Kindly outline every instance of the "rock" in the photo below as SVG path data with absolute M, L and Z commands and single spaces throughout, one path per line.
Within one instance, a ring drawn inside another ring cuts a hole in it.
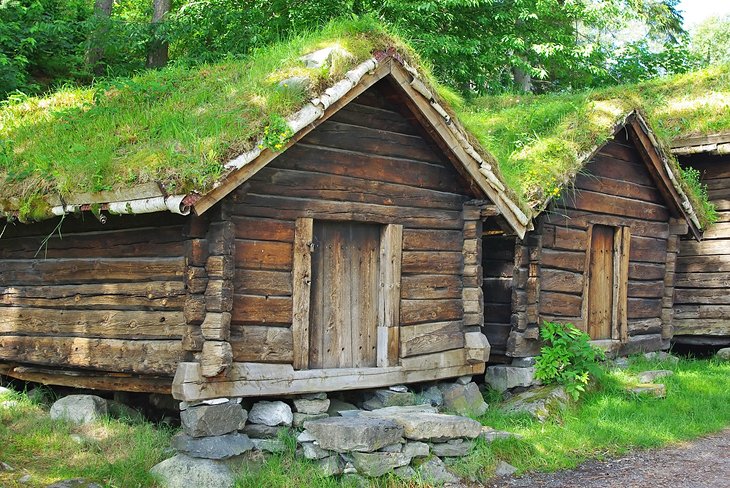
M 182 427 L 186 434 L 192 437 L 216 436 L 225 434 L 242 429 L 245 425 L 247 418 L 247 413 L 239 404 L 226 402 L 226 403 L 215 405 L 202 405 L 188 408 L 180 413 Z
M 74 479 L 61 480 L 54 483 L 46 486 L 46 488 L 103 488 L 99 484 L 87 480 L 82 478 L 72 478 Z
M 314 460 L 317 459 L 322 459 L 331 455 L 332 453 L 319 447 L 319 446 L 312 442 L 306 442 L 302 444 L 303 454 L 306 459 Z
M 339 45 L 333 45 L 308 54 L 299 58 L 300 61 L 302 61 L 306 68 L 321 68 L 327 66 L 331 67 L 338 59 L 346 59 L 353 56 Z
M 644 371 L 637 374 L 637 378 L 639 383 L 653 383 L 657 379 L 663 377 L 670 376 L 674 374 L 672 370 L 651 370 L 649 371 Z
M 334 476 L 338 475 L 343 474 L 343 462 L 339 455 L 333 455 L 318 460 L 317 464 L 323 476 L 328 477 Z
M 483 414 L 487 411 L 488 407 L 476 383 L 473 382 L 466 385 L 450 384 L 440 385 L 439 387 L 443 395 L 444 402 L 443 404 L 444 408 L 460 415 L 474 415 L 478 416 Z
M 716 356 L 718 359 L 726 361 L 730 361 L 730 348 L 722 348 L 717 351 Z
M 368 479 L 358 474 L 356 469 L 353 466 L 349 471 L 347 467 L 343 470 L 344 476 L 342 477 L 343 483 L 346 486 L 354 488 L 371 488 L 371 484 Z
M 384 415 L 396 414 L 400 415 L 426 413 L 437 413 L 438 409 L 429 405 L 421 404 L 418 405 L 386 407 L 370 411 L 358 410 L 342 411 L 340 416 L 347 417 L 365 417 L 374 418 L 381 417 Z
M 370 477 L 378 477 L 392 471 L 396 468 L 410 464 L 411 458 L 402 453 L 380 452 L 353 452 L 354 464 L 359 473 L 363 474 Z
M 161 486 L 165 488 L 198 488 L 215 487 L 224 488 L 233 487 L 235 478 L 232 472 L 224 463 L 207 459 L 191 458 L 181 453 L 154 466 L 150 471 L 160 482 Z
M 394 385 L 387 388 L 392 391 L 401 393 L 405 393 L 409 391 L 408 387 L 404 385 Z
M 293 421 L 293 414 L 290 406 L 282 401 L 259 401 L 253 405 L 249 413 L 248 418 L 249 422 L 257 424 L 261 424 L 271 426 L 291 426 Z
M 518 367 L 503 365 L 497 365 L 495 366 L 489 366 L 486 371 L 485 378 L 485 382 L 492 388 L 501 392 L 517 387 L 529 387 L 538 383 L 534 380 L 535 367 Z
M 327 413 L 317 414 L 306 414 L 298 412 L 293 412 L 293 426 L 296 428 L 304 427 L 303 426 L 306 421 L 315 420 L 326 418 L 330 417 Z
M 304 430 L 296 438 L 297 442 L 302 443 L 309 442 L 313 442 L 316 440 L 308 431 Z
M 392 444 L 379 449 L 380 452 L 402 452 L 403 445 L 400 443 L 395 443 L 397 444 Z
M 466 441 L 463 439 L 455 439 L 445 442 L 432 444 L 431 451 L 435 456 L 444 457 L 459 457 L 466 456 L 470 451 L 474 445 L 474 441 Z
M 311 86 L 311 80 L 306 76 L 294 76 L 281 80 L 278 84 L 279 87 L 289 90 L 300 91 L 307 91 Z
M 41 405 L 51 405 L 53 402 L 53 392 L 47 388 L 41 387 L 37 387 L 28 391 L 27 395 L 31 402 Z
M 403 434 L 403 427 L 390 420 L 382 419 L 353 417 L 349 418 L 341 417 L 330 417 L 330 418 L 306 422 L 305 427 L 323 449 L 341 452 L 357 451 L 364 452 L 371 452 L 386 446 L 400 441 Z
M 409 465 L 408 466 L 404 466 L 396 468 L 393 471 L 396 476 L 401 479 L 406 480 L 414 480 L 417 476 L 416 470 Z
M 626 369 L 630 366 L 630 362 L 629 358 L 625 357 L 619 357 L 612 360 L 611 359 L 611 363 L 615 368 L 620 369 Z
M 0 471 L 6 471 L 11 472 L 16 470 L 11 466 L 8 464 L 4 462 L 0 462 Z
M 537 357 L 531 356 L 533 357 L 528 357 L 512 358 L 511 366 L 520 368 L 531 367 L 535 366 Z
M 481 433 L 481 424 L 473 419 L 451 415 L 435 413 L 433 407 L 427 407 L 432 411 L 419 411 L 414 407 L 391 407 L 367 412 L 361 412 L 359 417 L 375 418 L 391 420 L 403 428 L 403 436 L 408 439 L 415 440 L 422 440 L 445 441 L 457 438 L 475 438 Z M 418 406 L 422 408 L 427 406 Z
M 360 410 L 356 406 L 350 403 L 346 402 L 336 399 L 330 399 L 330 406 L 327 411 L 328 415 L 332 417 L 339 416 L 341 411 L 349 411 Z
M 416 396 L 411 392 L 400 392 L 387 389 L 383 389 L 379 390 L 376 390 L 374 396 L 362 404 L 365 410 L 372 410 L 395 406 L 408 406 L 416 404 Z
M 673 364 L 677 364 L 679 362 L 679 358 L 671 354 L 664 351 L 656 351 L 652 352 L 648 352 L 643 355 L 647 360 L 664 361 L 669 362 Z
M 293 402 L 295 411 L 304 414 L 309 414 L 314 415 L 327 413 L 330 405 L 330 399 L 307 399 L 301 398 L 299 399 L 294 399 Z
M 247 435 L 236 432 L 218 436 L 195 438 L 189 436 L 183 433 L 179 433 L 172 437 L 171 442 L 172 447 L 185 454 L 190 457 L 212 459 L 226 459 L 243 453 L 252 449 L 254 445 Z
M 51 407 L 50 412 L 50 417 L 54 420 L 62 420 L 77 424 L 86 424 L 94 421 L 108 414 L 107 404 L 106 400 L 94 395 L 70 395 L 56 401 Z
M 508 476 L 514 474 L 518 469 L 504 461 L 500 461 L 497 465 L 495 472 L 495 476 Z
M 8 400 L 6 401 L 0 402 L 0 407 L 4 408 L 5 409 L 9 409 L 17 406 L 18 402 L 14 400 Z
M 21 483 L 25 484 L 30 482 L 32 478 L 33 477 L 29 474 L 27 474 L 23 476 L 17 480 Z
M 473 377 L 471 376 L 460 376 L 462 377 L 458 377 L 455 381 L 456 384 L 462 385 L 466 385 L 472 382 Z
M 640 384 L 630 388 L 628 390 L 630 393 L 638 395 L 647 395 L 659 398 L 666 398 L 666 386 L 662 384 L 653 384 L 649 383 L 647 384 Z
M 504 403 L 502 407 L 506 412 L 523 412 L 531 415 L 540 421 L 543 422 L 569 405 L 571 399 L 563 387 L 555 385 L 549 385 L 531 389 L 512 396 L 509 400 Z
M 84 438 L 81 436 L 76 434 L 72 434 L 68 437 L 77 444 L 82 445 L 86 442 Z
M 500 431 L 487 426 L 483 426 L 479 437 L 488 443 L 497 440 L 511 438 L 521 438 L 521 436 L 517 434 L 512 433 L 505 431 Z
M 278 439 L 257 439 L 253 438 L 249 440 L 253 443 L 253 445 L 255 450 L 268 452 L 271 453 L 281 453 L 286 452 L 287 448 L 286 444 L 282 441 Z
M 439 407 L 443 405 L 443 395 L 438 387 L 434 385 L 422 391 L 419 395 L 422 400 L 420 403 L 425 403 L 435 407 Z
M 0 396 L 7 395 L 14 393 L 13 390 L 10 389 L 2 386 L 0 386 Z
M 450 472 L 448 470 L 446 466 L 440 458 L 434 456 L 419 466 L 418 470 L 424 482 L 434 484 L 455 483 L 459 483 L 459 478 Z
M 416 457 L 425 457 L 429 455 L 430 451 L 429 445 L 423 442 L 407 442 L 401 451 L 406 455 L 413 458 Z
M 261 424 L 247 424 L 243 427 L 242 432 L 247 435 L 251 438 L 268 439 L 273 439 L 278 438 L 280 430 L 289 430 L 285 427 L 279 426 L 269 426 Z
M 300 398 L 308 400 L 323 400 L 328 399 L 327 393 L 323 392 L 318 392 L 320 393 L 312 393 L 304 394 L 300 395 Z
M 143 414 L 135 409 L 121 402 L 113 400 L 107 400 L 107 407 L 109 416 L 116 419 L 131 421 L 140 421 L 144 420 Z

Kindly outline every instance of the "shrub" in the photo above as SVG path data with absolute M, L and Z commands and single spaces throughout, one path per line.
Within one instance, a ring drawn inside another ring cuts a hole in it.
M 590 336 L 569 323 L 545 322 L 540 331 L 541 338 L 546 343 L 537 359 L 535 377 L 545 383 L 557 383 L 563 385 L 571 396 L 577 400 L 590 380 L 591 376 L 596 377 L 600 375 L 600 371 L 597 361 L 605 359 L 603 352 L 589 344 Z

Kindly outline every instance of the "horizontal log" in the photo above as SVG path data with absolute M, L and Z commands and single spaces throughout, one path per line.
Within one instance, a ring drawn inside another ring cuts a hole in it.
M 511 303 L 512 287 L 512 278 L 485 278 L 483 281 L 484 300 L 493 303 Z
M 730 255 L 730 241 L 721 239 L 719 240 L 704 240 L 699 242 L 693 241 L 683 241 L 681 247 L 681 253 L 683 257 L 698 256 L 717 255 L 724 256 L 724 260 L 728 260 L 727 256 Z M 721 256 L 719 259 L 723 259 Z
M 627 314 L 629 319 L 643 319 L 661 317 L 662 305 L 662 299 L 628 298 Z
M 174 281 L 178 280 L 182 281 L 184 272 L 184 257 L 174 258 L 140 258 L 96 259 L 46 259 L 24 260 L 4 260 L 0 269 L 0 284 L 13 285 L 81 284 L 86 283 L 105 282 Z
M 696 272 L 692 273 L 675 273 L 675 286 L 685 288 L 723 288 L 730 289 L 730 272 L 707 273 Z
M 730 304 L 730 295 L 724 289 L 704 288 L 675 288 L 675 303 L 680 304 Z
M 398 112 L 377 107 L 351 102 L 348 105 L 331 116 L 329 120 L 346 123 L 352 125 L 377 129 L 385 129 L 391 132 L 413 135 L 419 135 L 418 128 Z
M 700 321 L 693 319 L 679 319 L 675 318 L 673 322 L 674 332 L 675 336 L 680 335 L 696 335 L 719 336 L 730 336 L 730 319 L 707 319 Z
M 628 297 L 637 298 L 662 298 L 664 295 L 665 287 L 663 281 L 638 281 L 630 280 L 628 283 Z
M 541 270 L 540 281 L 540 285 L 542 290 L 550 292 L 562 292 L 576 294 L 582 293 L 584 286 L 584 277 L 583 273 L 576 273 L 568 271 L 551 269 L 543 267 Z
M 232 314 L 232 323 L 237 325 L 244 324 L 277 325 L 288 326 L 292 323 L 293 303 L 292 297 L 241 295 L 236 294 L 234 297 L 234 304 Z
M 509 323 L 513 310 L 512 304 L 508 303 L 492 303 L 485 299 L 484 308 L 484 314 L 488 321 L 493 322 Z
M 629 267 L 628 278 L 632 280 L 659 281 L 664 279 L 666 272 L 666 266 L 663 264 L 659 264 L 630 262 Z
M 718 239 L 730 239 L 730 222 L 720 222 L 712 225 L 704 231 L 703 236 L 703 240 Z
M 452 349 L 456 349 L 464 347 L 464 333 L 462 323 L 458 321 L 447 322 L 429 323 L 419 325 L 400 327 L 400 350 L 401 357 L 406 357 L 438 352 Z
M 461 274 L 464 263 L 464 258 L 462 252 L 438 252 L 416 251 L 404 251 L 402 254 L 402 274 L 429 274 L 452 275 L 457 275 Z
M 182 346 L 180 340 L 144 340 L 94 339 L 69 337 L 0 336 L 0 360 L 74 368 L 84 368 L 114 372 L 172 376 L 183 355 Z
M 420 300 L 429 299 L 439 299 L 460 298 L 462 293 L 462 279 L 460 276 L 444 275 L 428 275 L 419 274 L 415 275 L 408 275 L 402 276 L 401 283 L 401 298 L 406 299 L 416 299 Z
M 236 267 L 246 269 L 274 270 L 291 271 L 293 263 L 293 244 L 280 242 L 240 240 L 235 240 L 235 253 Z
M 447 251 L 460 252 L 463 247 L 463 234 L 459 231 L 438 230 L 404 229 L 403 234 L 403 250 L 410 251 Z
M 725 305 L 709 304 L 705 305 L 693 304 L 675 304 L 674 308 L 675 318 L 688 319 L 723 319 L 730 320 L 730 304 Z
M 576 178 L 574 184 L 575 188 L 581 190 L 587 190 L 612 195 L 617 195 L 642 201 L 657 203 L 664 203 L 664 199 L 656 187 L 642 185 L 623 179 L 616 179 L 605 177 L 598 177 L 594 175 L 579 174 Z
M 230 342 L 232 347 L 234 362 L 286 363 L 293 363 L 293 337 L 291 328 L 258 326 L 234 326 L 231 332 Z
M 512 278 L 514 271 L 514 260 L 505 261 L 507 260 L 492 260 L 484 257 L 482 261 L 483 273 L 484 278 L 491 277 Z
M 130 311 L 70 310 L 12 307 L 0 307 L 0 334 L 9 334 L 43 336 L 62 336 L 96 338 L 141 339 L 155 339 L 182 338 L 185 326 L 185 320 L 182 312 Z
M 294 238 L 294 221 L 263 218 L 242 217 L 235 214 L 231 219 L 235 226 L 235 239 L 289 242 L 293 242 Z
M 636 262 L 665 263 L 667 258 L 667 240 L 663 239 L 658 239 L 636 236 L 631 236 L 630 249 L 630 260 Z
M 587 229 L 590 223 L 613 226 L 630 226 L 632 235 L 644 236 L 658 238 L 667 238 L 669 234 L 669 227 L 667 222 L 659 222 L 642 219 L 641 217 L 633 218 L 621 215 L 599 214 L 592 212 L 576 210 L 576 209 L 557 208 L 554 212 L 544 214 L 546 224 L 550 223 L 563 228 Z
M 540 314 L 555 316 L 570 317 L 580 316 L 583 299 L 581 295 L 576 295 L 563 293 L 544 291 L 540 291 Z
M 239 294 L 258 295 L 262 295 L 266 296 L 271 295 L 287 296 L 292 294 L 292 274 L 288 271 L 275 271 L 259 270 L 237 269 L 234 276 L 234 288 Z
M 185 298 L 185 288 L 181 281 L 154 281 L 138 283 L 110 283 L 46 286 L 0 286 L 0 304 L 7 306 L 17 306 L 66 309 L 71 308 L 128 310 L 182 310 Z
M 677 273 L 692 273 L 715 272 L 730 272 L 730 260 L 725 259 L 721 256 L 685 256 L 681 250 L 677 259 L 676 270 Z
M 647 319 L 636 319 L 628 320 L 627 327 L 629 334 L 637 335 L 640 334 L 651 334 L 660 333 L 662 329 L 662 320 L 659 318 L 651 318 Z
M 656 184 L 650 174 L 646 166 L 641 160 L 639 155 L 635 154 L 629 161 L 604 152 L 598 154 L 587 166 L 583 168 L 583 174 L 587 174 L 594 177 L 603 177 L 610 178 L 621 181 L 625 181 L 648 187 L 656 187 Z
M 464 311 L 463 305 L 463 301 L 459 299 L 450 299 L 448 300 L 401 300 L 400 309 L 400 322 L 402 326 L 407 325 L 413 325 L 428 322 L 438 322 L 453 321 L 462 319 Z
M 545 224 L 543 231 L 543 248 L 547 248 L 559 250 L 567 250 L 582 251 L 586 249 L 588 242 L 588 235 L 585 229 L 580 229 L 562 226 L 558 226 L 550 224 Z
M 661 334 L 643 334 L 639 335 L 629 336 L 627 342 L 621 344 L 619 352 L 620 355 L 628 355 L 663 350 L 661 349 L 667 347 L 662 339 Z
M 549 268 L 574 272 L 582 273 L 585 265 L 585 251 L 559 251 L 543 248 L 541 255 L 541 266 L 545 268 Z
M 634 164 L 641 164 L 640 156 L 634 146 L 630 143 L 624 144 L 620 143 L 616 138 L 600 148 L 597 154 L 598 157 L 603 158 L 607 158 L 605 157 L 616 159 Z

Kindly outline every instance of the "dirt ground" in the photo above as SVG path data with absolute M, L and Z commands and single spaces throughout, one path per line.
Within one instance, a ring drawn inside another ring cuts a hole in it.
M 669 448 L 634 452 L 624 457 L 607 461 L 590 461 L 573 470 L 569 470 L 552 473 L 539 473 L 516 477 L 496 478 L 486 485 L 493 488 L 512 487 L 575 488 L 662 488 L 666 487 L 679 488 L 730 488 L 730 428 L 716 434 Z

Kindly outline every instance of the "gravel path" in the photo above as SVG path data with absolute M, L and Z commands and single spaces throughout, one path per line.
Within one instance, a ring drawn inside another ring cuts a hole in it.
M 718 433 L 690 442 L 669 448 L 634 452 L 624 457 L 607 461 L 589 461 L 575 469 L 551 473 L 536 473 L 518 477 L 506 477 L 493 479 L 486 485 L 493 488 L 510 487 L 576 488 L 662 488 L 666 487 L 699 488 L 730 488 L 730 428 Z

